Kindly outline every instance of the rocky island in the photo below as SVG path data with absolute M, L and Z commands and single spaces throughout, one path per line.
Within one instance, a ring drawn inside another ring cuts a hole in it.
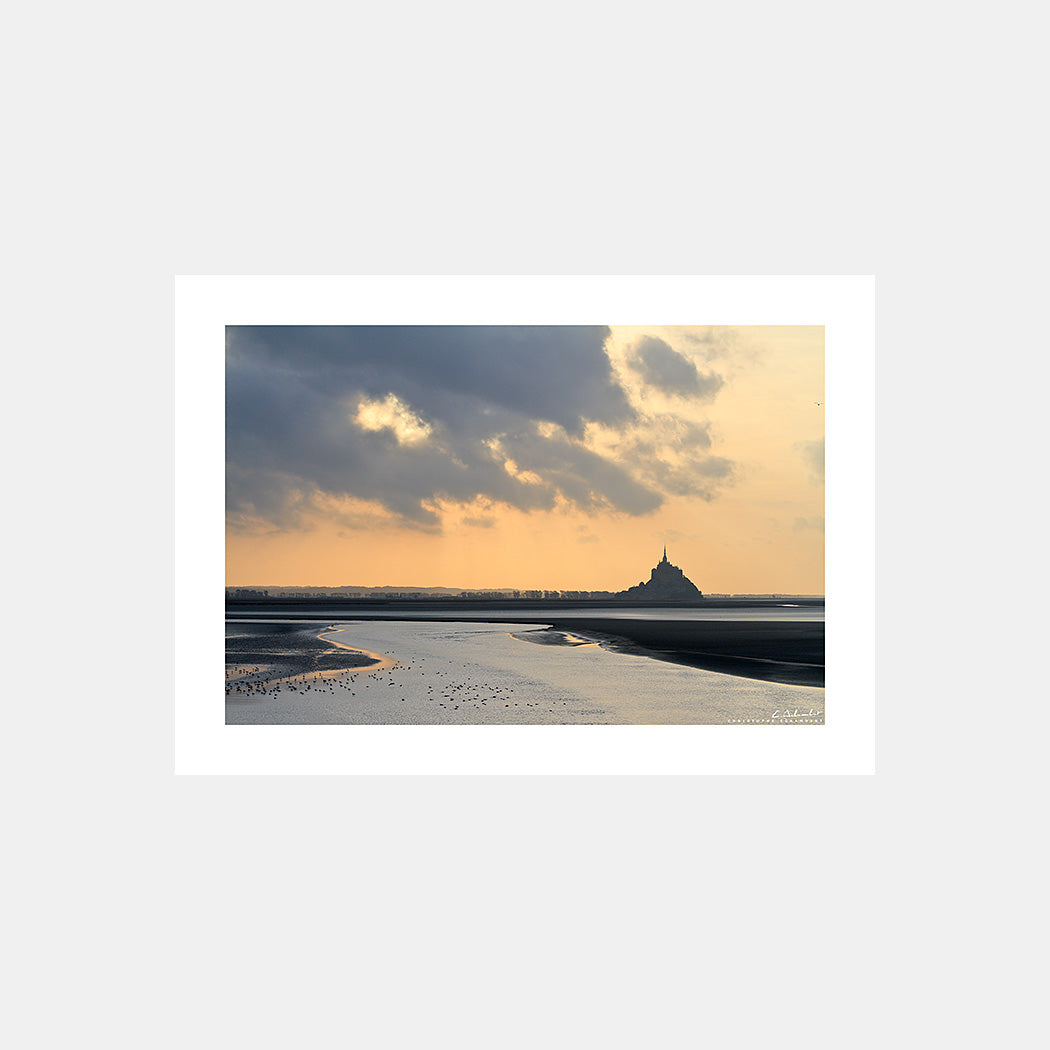
M 684 574 L 683 570 L 669 562 L 665 545 L 662 559 L 651 571 L 651 578 L 616 594 L 616 598 L 652 601 L 689 601 L 702 599 L 702 593 Z

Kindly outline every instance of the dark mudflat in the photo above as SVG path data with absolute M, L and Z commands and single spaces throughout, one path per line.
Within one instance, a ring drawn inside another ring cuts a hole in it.
M 638 620 L 615 618 L 573 619 L 554 624 L 557 629 L 593 634 L 610 647 L 723 673 L 788 684 L 815 686 L 824 686 L 825 634 L 823 621 L 753 621 Z

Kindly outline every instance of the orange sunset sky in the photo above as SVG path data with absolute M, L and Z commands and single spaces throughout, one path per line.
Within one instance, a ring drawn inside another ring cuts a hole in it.
M 361 586 L 621 590 L 646 579 L 663 550 L 704 593 L 821 594 L 824 590 L 824 329 L 820 327 L 586 327 L 361 327 L 227 327 L 226 374 L 226 586 Z

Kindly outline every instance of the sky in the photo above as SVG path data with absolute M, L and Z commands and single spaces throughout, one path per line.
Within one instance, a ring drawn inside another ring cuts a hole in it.
M 822 594 L 824 590 L 824 328 L 817 326 L 557 326 L 344 326 L 231 326 L 226 329 L 226 585 L 497 588 L 619 591 L 646 579 L 664 551 L 704 593 Z

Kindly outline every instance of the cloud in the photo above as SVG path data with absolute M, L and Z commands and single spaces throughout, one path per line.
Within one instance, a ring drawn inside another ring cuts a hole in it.
M 823 483 L 825 479 L 825 440 L 823 437 L 817 440 L 796 443 L 795 447 L 801 454 L 803 459 L 810 471 L 812 481 L 819 483 Z
M 525 477 L 530 476 L 541 478 L 541 483 L 557 491 L 571 503 L 585 511 L 616 510 L 634 515 L 645 514 L 658 508 L 663 500 L 659 492 L 643 482 L 638 481 L 625 466 L 557 433 L 545 434 L 538 430 L 526 430 L 503 436 L 501 444 Z
M 651 415 L 641 414 L 634 423 L 618 431 L 596 428 L 588 435 L 594 443 L 636 478 L 642 479 L 651 487 L 664 494 L 699 497 L 707 501 L 715 499 L 724 487 L 735 482 L 737 477 L 736 463 L 726 457 L 711 454 L 712 441 L 709 422 L 690 421 L 667 413 L 656 413 Z
M 825 530 L 825 523 L 823 515 L 814 517 L 796 517 L 793 526 L 794 531 L 815 530 L 823 533 Z
M 245 533 L 302 529 L 323 518 L 349 530 L 403 526 L 439 532 L 446 513 L 458 506 L 464 525 L 490 528 L 496 504 L 534 512 L 569 507 L 589 513 L 650 514 L 672 494 L 711 500 L 736 477 L 733 461 L 713 454 L 709 423 L 633 406 L 607 355 L 609 329 L 602 327 L 414 327 L 239 326 L 227 328 L 226 377 L 227 509 L 231 529 Z M 719 375 L 705 375 L 664 341 L 645 336 L 634 344 L 632 365 L 649 385 L 682 398 L 712 398 L 724 381 Z
M 668 394 L 680 397 L 691 397 L 708 400 L 713 399 L 724 384 L 723 378 L 715 373 L 700 373 L 694 362 L 675 350 L 663 340 L 650 336 L 643 336 L 636 342 L 632 352 L 627 359 L 628 365 L 641 376 L 648 385 Z
M 649 464 L 650 474 L 663 490 L 678 495 L 698 497 L 708 502 L 716 498 L 723 486 L 735 480 L 735 467 L 731 460 L 716 456 L 691 457 L 677 463 L 669 463 L 663 460 L 655 460 Z
M 556 423 L 571 433 L 578 433 L 586 419 L 613 422 L 630 418 L 632 411 L 613 374 L 604 347 L 610 329 L 598 326 L 467 326 L 279 326 L 227 328 L 227 361 L 250 362 L 327 393 L 353 390 L 379 400 L 392 393 L 425 415 L 449 416 L 455 407 L 480 406 Z
M 660 505 L 662 496 L 619 464 L 584 447 L 582 440 L 589 424 L 620 428 L 637 418 L 611 368 L 604 346 L 609 330 L 601 327 L 516 328 L 462 327 L 291 327 L 232 327 L 227 329 L 226 382 L 227 505 L 232 527 L 250 530 L 300 528 L 315 514 L 343 507 L 341 524 L 353 528 L 358 515 L 373 521 L 378 508 L 402 523 L 429 530 L 440 527 L 439 502 L 469 503 L 482 498 L 527 510 L 551 509 L 562 500 L 583 509 L 645 514 Z
M 707 360 L 728 357 L 739 352 L 738 332 L 734 329 L 721 326 L 702 326 L 685 329 L 675 330 L 677 337 L 682 339 Z

